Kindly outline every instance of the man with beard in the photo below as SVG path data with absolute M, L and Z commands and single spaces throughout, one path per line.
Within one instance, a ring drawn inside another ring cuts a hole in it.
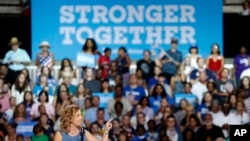
M 213 124 L 213 118 L 211 114 L 209 113 L 208 112 L 205 116 L 204 124 L 197 132 L 197 140 L 200 141 L 204 141 L 209 137 L 210 137 L 214 140 L 218 139 L 219 138 L 224 138 L 224 136 L 221 128 Z

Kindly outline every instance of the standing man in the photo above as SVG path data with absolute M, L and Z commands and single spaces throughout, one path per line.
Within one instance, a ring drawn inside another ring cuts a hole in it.
M 171 77 L 175 75 L 177 71 L 178 65 L 179 67 L 183 60 L 183 56 L 182 54 L 178 49 L 177 51 L 178 41 L 176 38 L 173 38 L 171 41 L 171 47 L 170 49 L 166 51 L 166 55 L 163 55 L 165 56 L 161 58 L 161 60 L 163 72 L 166 76 L 168 83 L 170 82 Z
M 17 37 L 12 37 L 9 44 L 8 44 L 11 48 L 11 50 L 7 52 L 4 58 L 3 63 L 7 64 L 9 65 L 9 69 L 11 76 L 12 76 L 14 80 L 18 74 L 25 68 L 25 66 L 30 64 L 30 60 L 31 61 L 29 56 L 25 50 L 18 47 L 21 45 L 21 42 L 19 42 Z

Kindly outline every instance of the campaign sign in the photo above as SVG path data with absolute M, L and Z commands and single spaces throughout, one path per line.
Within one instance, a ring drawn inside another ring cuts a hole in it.
M 187 100 L 189 104 L 191 104 L 195 106 L 196 105 L 197 97 L 195 95 L 191 94 L 175 94 L 175 103 L 178 108 L 180 106 L 180 102 L 182 99 L 186 99 Z
M 20 124 L 19 122 L 16 130 L 17 134 L 20 134 L 26 137 L 34 136 L 33 135 L 33 127 L 38 123 L 36 122 L 20 122 Z
M 152 44 L 157 44 L 161 46 L 165 49 L 169 49 L 171 40 L 174 37 L 178 39 L 179 46 L 177 48 L 187 55 L 190 44 L 198 44 L 200 54 L 206 58 L 209 54 L 211 49 L 211 45 L 216 42 L 220 45 L 220 49 L 223 53 L 222 47 L 223 45 L 222 14 L 223 1 L 219 0 L 143 0 L 59 0 L 31 0 L 32 22 L 32 58 L 34 59 L 39 51 L 39 44 L 45 40 L 49 42 L 51 46 L 51 51 L 55 53 L 55 59 L 61 59 L 65 57 L 72 59 L 76 59 L 76 53 L 80 51 L 87 38 L 94 38 L 101 53 L 106 46 L 112 48 L 112 52 L 111 59 L 117 57 L 117 49 L 122 46 L 126 47 L 132 60 L 137 60 L 142 58 L 143 50 L 151 48 Z
M 77 54 L 76 65 L 82 67 L 84 67 L 95 68 L 96 64 L 96 62 L 95 55 L 93 55 L 81 52 L 78 52 Z
M 104 108 L 108 107 L 107 106 L 108 101 L 113 98 L 114 98 L 114 93 L 94 93 L 91 95 L 96 96 L 98 96 L 100 98 L 100 102 L 99 107 Z
M 230 125 L 230 141 L 249 141 L 250 137 L 250 125 Z

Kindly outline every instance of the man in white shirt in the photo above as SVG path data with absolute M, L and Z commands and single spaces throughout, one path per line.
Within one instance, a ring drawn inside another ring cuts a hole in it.
M 7 52 L 3 60 L 3 63 L 9 65 L 9 71 L 14 75 L 12 76 L 16 78 L 17 75 L 24 69 L 26 65 L 29 65 L 31 60 L 29 56 L 25 50 L 18 47 L 21 45 L 21 42 L 19 42 L 17 37 L 12 37 L 9 44 L 7 45 L 11 46 L 11 50 Z
M 228 102 L 224 102 L 224 104 L 222 106 L 222 113 L 218 114 L 214 120 L 213 119 L 213 124 L 217 126 L 222 128 L 223 129 L 223 133 L 226 138 L 228 138 L 229 134 L 229 125 L 239 125 L 240 123 L 237 119 L 236 114 L 230 113 L 230 109 L 229 104 Z
M 204 94 L 204 93 L 208 91 L 207 86 L 207 75 L 205 71 L 201 71 L 203 72 L 200 72 L 199 77 L 199 81 L 193 84 L 191 91 L 192 93 L 193 94 L 197 96 L 199 103 L 200 104 L 201 104 Z

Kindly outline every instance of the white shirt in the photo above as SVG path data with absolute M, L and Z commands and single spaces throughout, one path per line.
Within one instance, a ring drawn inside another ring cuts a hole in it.
M 12 85 L 11 91 L 11 95 L 16 98 L 16 104 L 21 104 L 19 103 L 23 102 L 24 98 L 23 100 L 24 96 L 24 92 L 26 91 L 30 91 L 31 90 L 29 86 L 27 86 L 25 90 L 20 93 L 17 89 L 16 91 L 15 85 Z
M 5 111 L 6 116 L 7 114 L 8 121 L 13 117 L 14 109 L 13 111 L 10 107 L 7 111 Z
M 246 112 L 243 112 L 243 115 L 238 115 L 236 112 L 236 116 L 238 121 L 241 125 L 248 123 L 250 121 L 249 116 Z
M 131 120 L 130 121 L 133 128 L 136 129 L 137 125 L 137 120 L 136 116 L 132 116 Z M 148 130 L 148 125 L 147 124 L 150 119 L 149 117 L 145 116 L 145 120 L 144 125 L 145 129 Z
M 213 124 L 217 126 L 221 127 L 225 124 L 234 125 L 239 125 L 240 123 L 236 116 L 236 114 L 230 113 L 229 113 L 226 117 L 222 111 L 221 113 L 217 115 L 215 119 L 213 120 Z M 227 130 L 223 130 L 223 133 L 225 137 L 228 137 L 228 133 Z
M 209 112 L 212 116 L 214 120 L 218 115 L 219 115 L 223 112 L 219 111 L 216 113 L 215 113 L 211 111 Z
M 199 104 L 201 104 L 204 94 L 204 93 L 208 91 L 207 88 L 206 84 L 203 84 L 199 81 L 197 82 L 193 85 L 191 90 L 192 94 L 196 95 L 199 101 Z

